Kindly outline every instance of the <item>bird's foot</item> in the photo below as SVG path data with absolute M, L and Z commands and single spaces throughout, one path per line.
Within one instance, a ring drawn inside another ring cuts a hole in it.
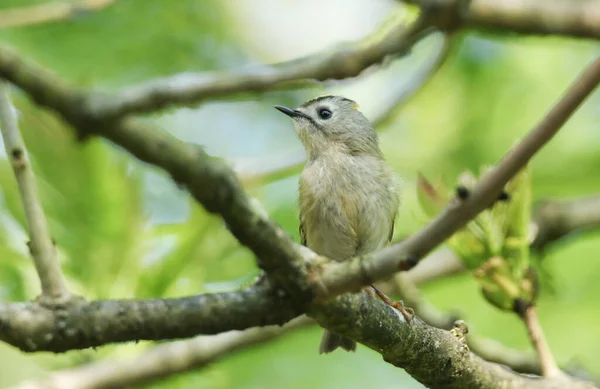
M 376 296 L 380 298 L 384 303 L 400 312 L 408 324 L 412 324 L 411 323 L 414 317 L 414 309 L 404 306 L 403 300 L 394 301 L 382 292 L 373 286 L 370 286 L 370 290 L 374 292 Z

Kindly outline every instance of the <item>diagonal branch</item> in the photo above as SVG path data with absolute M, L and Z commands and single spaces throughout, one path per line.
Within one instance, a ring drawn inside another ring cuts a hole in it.
M 317 81 L 355 77 L 371 66 L 381 62 L 388 56 L 399 56 L 406 55 L 414 44 L 433 30 L 438 12 L 423 12 L 413 24 L 406 26 L 403 20 L 399 20 L 393 26 L 384 25 L 372 35 L 358 42 L 346 43 L 333 50 L 330 48 L 315 54 L 274 65 L 259 65 L 236 71 L 224 72 L 187 73 L 156 80 L 136 86 L 129 87 L 117 95 L 110 98 L 102 98 L 93 103 L 94 116 L 116 118 L 131 114 L 151 112 L 173 105 L 187 105 L 200 102 L 206 99 L 243 92 L 261 92 L 278 88 L 298 86 L 298 82 Z
M 467 344 L 471 351 L 485 360 L 511 367 L 515 371 L 520 373 L 541 374 L 540 364 L 534 356 L 536 355 L 509 348 L 498 342 L 492 339 L 469 335 L 467 338 Z M 457 318 L 453 314 L 441 311 L 437 309 L 426 300 L 421 294 L 417 286 L 414 282 L 410 272 L 397 273 L 389 284 L 402 299 L 406 305 L 414 309 L 426 323 L 437 328 L 449 329 L 455 326 Z
M 25 213 L 30 240 L 29 246 L 40 281 L 43 301 L 48 303 L 68 299 L 70 295 L 60 268 L 54 245 L 49 232 L 46 218 L 38 197 L 35 179 L 23 140 L 18 128 L 16 109 L 11 105 L 9 86 L 6 82 L 0 80 L 0 128 L 7 156 L 10 160 L 17 181 L 22 202 Z
M 529 248 L 537 250 L 542 250 L 561 241 L 562 239 L 581 232 L 595 230 L 600 228 L 600 195 L 593 195 L 574 199 L 569 201 L 547 200 L 541 202 L 539 206 L 535 207 L 533 214 L 533 227 L 535 231 L 535 237 Z M 464 266 L 459 258 L 445 246 L 430 254 L 414 268 L 407 273 L 412 281 L 417 284 L 427 282 L 438 277 L 460 272 L 465 270 Z
M 498 365 L 484 361 L 469 351 L 463 337 L 457 337 L 451 332 L 429 326 L 417 318 L 409 326 L 396 310 L 379 301 L 373 300 L 365 293 L 358 293 L 339 296 L 322 305 L 314 305 L 307 314 L 328 329 L 357 341 L 380 353 L 385 361 L 406 370 L 411 376 L 429 388 L 459 389 L 484 388 L 594 388 L 593 384 L 565 376 L 560 376 L 547 379 L 528 377 L 516 374 Z

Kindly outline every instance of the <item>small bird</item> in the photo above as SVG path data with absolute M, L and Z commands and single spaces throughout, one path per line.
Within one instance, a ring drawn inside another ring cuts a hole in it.
M 344 97 L 328 95 L 309 100 L 296 109 L 279 106 L 274 107 L 292 118 L 296 132 L 307 152 L 307 162 L 299 179 L 299 211 L 301 243 L 317 253 L 337 261 L 342 261 L 376 251 L 389 243 L 393 235 L 395 219 L 400 202 L 400 182 L 380 150 L 377 134 L 366 117 L 358 109 L 358 105 L 353 101 Z M 325 329 L 319 349 L 320 354 L 332 352 L 339 347 L 348 351 L 356 351 L 356 342 Z M 413 316 L 396 303 L 390 304 L 390 299 L 372 286 L 375 293 L 387 303 L 400 310 L 408 321 Z

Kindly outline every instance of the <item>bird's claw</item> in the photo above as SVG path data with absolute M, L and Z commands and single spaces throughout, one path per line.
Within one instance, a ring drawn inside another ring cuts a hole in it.
M 386 304 L 399 311 L 403 316 L 406 322 L 410 325 L 414 317 L 414 309 L 404 306 L 403 300 L 395 301 L 391 300 L 388 296 L 373 286 L 371 286 L 372 291 L 374 291 L 377 296 Z
M 413 309 L 409 307 L 405 307 L 403 302 L 404 301 L 400 300 L 395 302 L 393 301 L 389 305 L 391 306 L 400 312 L 403 316 L 408 324 L 412 324 L 411 323 L 415 315 Z

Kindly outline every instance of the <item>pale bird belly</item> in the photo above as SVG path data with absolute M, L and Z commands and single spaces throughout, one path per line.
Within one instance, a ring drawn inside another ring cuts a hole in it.
M 371 203 L 366 202 L 358 206 L 358 217 L 351 221 L 341 210 L 340 203 L 317 206 L 305 216 L 305 229 L 308 247 L 319 254 L 338 261 L 344 260 L 357 255 L 363 255 L 374 251 L 386 245 L 391 227 L 391 217 L 387 214 L 387 210 L 375 206 Z

